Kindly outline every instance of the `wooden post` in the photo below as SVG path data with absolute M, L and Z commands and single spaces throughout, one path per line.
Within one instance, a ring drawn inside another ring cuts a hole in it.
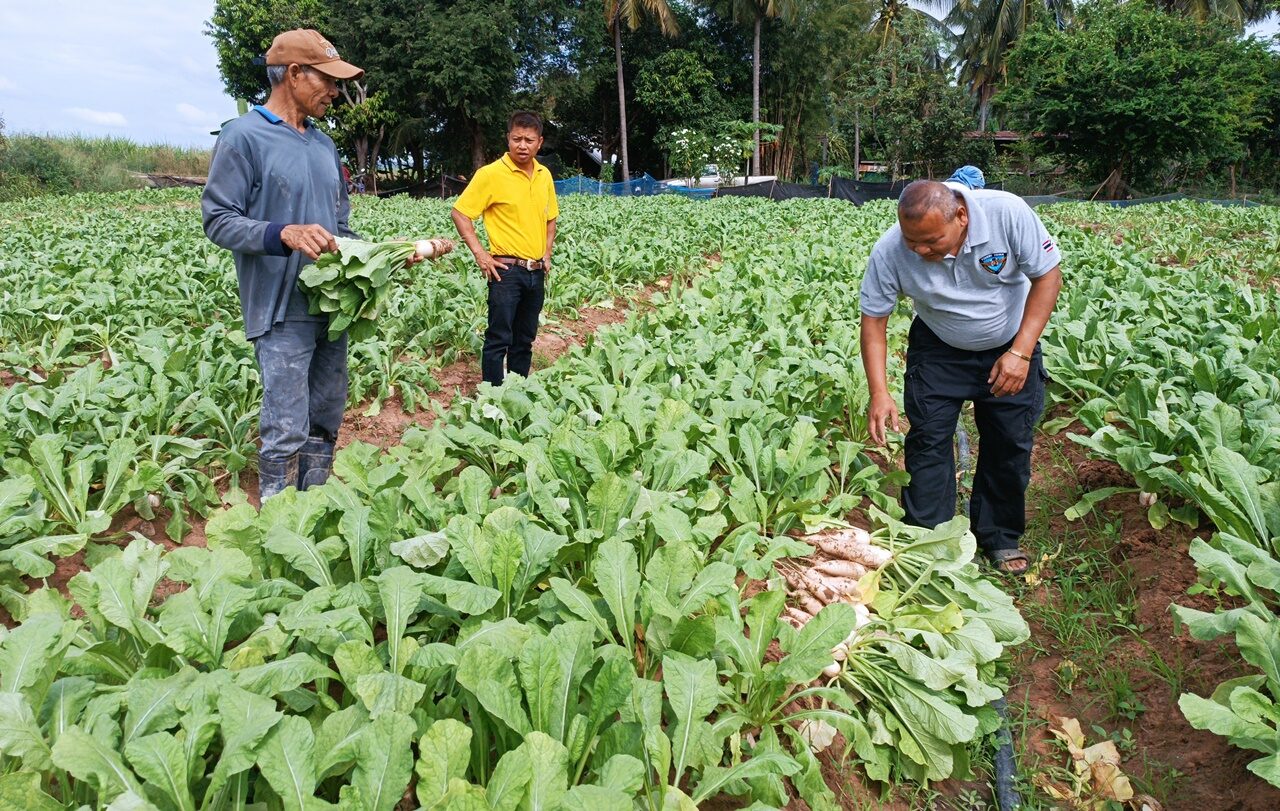
M 855 133 L 854 156 L 854 177 L 855 181 L 860 180 L 860 110 L 855 110 Z

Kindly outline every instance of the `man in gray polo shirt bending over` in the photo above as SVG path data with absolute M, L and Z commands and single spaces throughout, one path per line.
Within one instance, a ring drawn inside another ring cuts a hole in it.
M 335 144 L 311 122 L 325 114 L 337 95 L 337 80 L 359 78 L 364 71 L 341 60 L 333 46 L 314 30 L 297 29 L 277 35 L 265 57 L 271 92 L 266 102 L 224 126 L 216 143 L 202 202 L 203 227 L 210 240 L 234 254 L 246 337 L 253 342 L 263 385 L 260 431 L 262 445 L 259 455 L 260 496 L 263 501 L 291 486 L 301 489 L 323 482 L 328 476 L 347 395 L 347 335 L 328 341 L 326 315 L 310 315 L 307 299 L 296 286 L 301 266 L 338 249 L 334 236 L 357 237 L 348 224 L 350 206 Z
M 897 406 L 888 391 L 886 375 L 886 323 L 900 296 L 911 299 L 917 313 L 909 332 L 904 404 L 910 427 L 905 443 L 906 467 L 911 480 L 902 497 L 908 523 L 931 528 L 954 517 L 956 501 L 955 465 L 952 441 L 963 402 L 972 400 L 981 440 L 969 515 L 980 547 L 1001 572 L 1024 573 L 1029 559 L 1018 547 L 1025 528 L 1025 491 L 1029 481 L 1033 432 L 1043 408 L 1046 377 L 1038 341 L 1054 308 L 1062 284 L 1059 249 L 1035 213 L 1019 197 L 1000 191 L 954 189 L 934 181 L 917 181 L 907 186 L 899 200 L 898 221 L 875 244 L 861 288 L 861 350 L 871 398 L 867 422 L 873 442 L 884 444 L 886 423 L 899 430 Z

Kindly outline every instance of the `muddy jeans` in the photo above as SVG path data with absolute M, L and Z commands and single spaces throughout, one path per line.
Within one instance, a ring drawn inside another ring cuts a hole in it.
M 348 386 L 346 333 L 332 343 L 327 338 L 327 323 L 323 321 L 284 321 L 273 326 L 271 330 L 253 341 L 263 386 L 263 400 L 260 415 L 261 457 L 282 462 L 297 452 L 311 435 L 335 441 L 342 421 Z
M 918 318 L 910 328 L 903 402 L 910 427 L 905 442 L 905 462 L 911 480 L 903 495 L 906 523 L 931 528 L 954 517 L 956 505 L 956 472 L 953 441 L 961 408 L 966 400 L 974 402 L 974 414 L 980 440 L 970 504 L 971 527 L 983 552 L 1016 548 L 1025 529 L 1025 492 L 1029 482 L 1034 430 L 1043 409 L 1046 379 L 1040 348 L 1037 343 L 1023 389 L 1017 394 L 993 397 L 987 378 L 997 359 L 1009 348 L 1009 344 L 982 351 L 959 350 L 945 343 Z

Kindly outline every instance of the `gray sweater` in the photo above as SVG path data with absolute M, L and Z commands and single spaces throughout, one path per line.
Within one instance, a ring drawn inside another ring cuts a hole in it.
M 224 126 L 216 143 L 202 201 L 203 228 L 210 241 L 233 252 L 246 337 L 252 339 L 268 332 L 274 324 L 287 320 L 323 320 L 325 316 L 310 316 L 305 297 L 295 285 L 302 265 L 310 261 L 302 252 L 294 252 L 282 244 L 279 234 L 289 224 L 318 224 L 338 236 L 358 238 L 348 225 L 350 207 L 339 158 L 333 141 L 309 122 L 304 134 L 260 106 Z

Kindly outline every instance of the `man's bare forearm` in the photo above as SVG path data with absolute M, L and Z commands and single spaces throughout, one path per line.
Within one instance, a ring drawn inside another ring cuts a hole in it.
M 1045 328 L 1054 310 L 1062 285 L 1062 278 L 1060 268 L 1056 267 L 1047 273 L 1033 280 L 1024 308 L 1023 318 L 1012 345 L 1013 351 L 1023 355 L 1031 355 Z
M 474 255 L 485 251 L 479 240 L 472 220 L 455 208 L 451 210 L 451 217 L 460 236 Z
M 874 317 L 863 315 L 861 319 L 860 340 L 861 353 L 870 395 L 875 396 L 888 394 L 886 367 L 887 363 L 887 325 L 888 317 Z

